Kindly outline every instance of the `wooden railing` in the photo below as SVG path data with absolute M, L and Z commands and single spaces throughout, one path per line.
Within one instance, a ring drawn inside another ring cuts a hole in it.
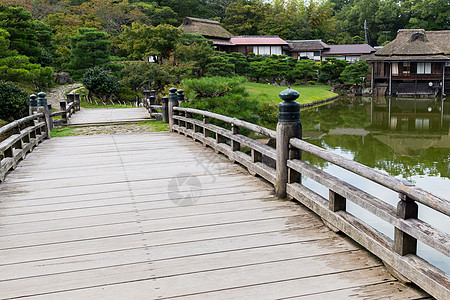
M 450 253 L 450 235 L 438 229 L 418 218 L 417 201 L 448 217 L 450 216 L 450 201 L 414 186 L 410 186 L 396 178 L 330 152 L 301 140 L 301 123 L 279 122 L 276 131 L 240 120 L 209 112 L 195 109 L 178 107 L 177 101 L 169 101 L 169 122 L 171 131 L 186 135 L 224 154 L 231 160 L 240 163 L 253 175 L 258 175 L 274 185 L 277 195 L 284 195 L 297 200 L 320 216 L 329 227 L 344 233 L 380 258 L 395 275 L 402 279 L 411 281 L 433 296 L 439 299 L 450 299 L 449 275 L 417 256 L 416 252 L 418 240 L 449 257 Z M 399 193 L 400 200 L 396 208 L 371 194 L 324 171 L 301 160 L 301 151 L 306 152 L 345 169 L 359 176 L 366 178 L 391 190 Z M 346 211 L 346 200 L 352 202 L 389 223 L 395 228 L 395 234 L 393 240 Z M 316 192 L 301 184 L 303 175 L 326 187 L 329 191 L 329 198 L 325 199 Z M 276 139 L 276 149 L 240 133 L 242 129 L 250 130 L 255 136 Z M 287 132 L 282 126 L 290 126 Z M 287 134 L 289 130 L 295 134 Z
M 1 160 L 0 175 L 0 182 L 4 180 L 6 173 L 12 169 L 16 168 L 18 162 L 24 158 L 30 152 L 41 142 L 48 137 L 48 128 L 44 113 L 39 113 L 14 121 L 0 128 L 0 136 L 8 136 L 7 138 L 0 142 L 0 156 Z
M 55 112 L 51 114 L 52 120 L 53 125 L 66 125 L 73 114 L 80 110 L 80 101 L 75 100 L 75 101 L 67 103 L 68 102 L 62 101 L 60 103 L 60 111 Z M 55 119 L 55 117 L 59 117 L 57 116 L 61 116 L 61 119 Z

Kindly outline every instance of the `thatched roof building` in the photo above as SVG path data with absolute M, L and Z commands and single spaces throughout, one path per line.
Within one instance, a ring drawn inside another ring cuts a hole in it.
M 438 31 L 426 31 L 422 29 L 403 29 L 398 31 L 396 38 L 391 42 L 371 56 L 368 61 L 372 63 L 371 87 L 374 95 L 420 96 L 428 96 L 435 97 L 439 95 L 445 96 L 450 90 L 450 30 Z
M 403 29 L 398 31 L 397 37 L 391 42 L 381 49 L 376 52 L 370 59 L 372 61 L 424 61 L 450 60 L 450 30 L 438 31 L 426 31 L 422 29 Z
M 227 40 L 231 38 L 232 34 L 222 27 L 218 21 L 188 17 L 186 17 L 183 21 L 183 23 L 178 27 L 183 29 L 185 33 L 199 34 L 209 39 L 220 39 Z

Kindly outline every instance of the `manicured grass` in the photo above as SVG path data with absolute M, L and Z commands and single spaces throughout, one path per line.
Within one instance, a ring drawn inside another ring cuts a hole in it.
M 282 101 L 279 97 L 279 93 L 288 88 L 283 86 L 275 86 L 267 84 L 263 84 L 248 82 L 244 84 L 247 91 L 250 95 L 250 99 L 255 99 L 261 102 L 276 102 L 278 103 Z M 300 96 L 297 100 L 300 104 L 309 103 L 319 100 L 325 99 L 338 95 L 330 91 L 332 87 L 325 85 L 314 85 L 310 86 L 296 85 L 291 87 L 293 89 L 299 92 Z

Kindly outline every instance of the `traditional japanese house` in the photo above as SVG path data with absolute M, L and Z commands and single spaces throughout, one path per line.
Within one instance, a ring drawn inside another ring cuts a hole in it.
M 239 52 L 245 54 L 253 53 L 261 55 L 282 55 L 283 53 L 282 47 L 288 45 L 288 43 L 277 36 L 232 36 L 230 42 L 234 45 L 230 49 L 231 52 Z
M 308 59 L 317 61 L 321 61 L 321 55 L 325 48 L 326 49 L 330 47 L 321 40 L 287 40 L 288 46 L 283 47 L 283 50 L 285 50 L 286 55 L 299 59 Z
M 419 96 L 429 96 L 444 95 L 450 91 L 450 30 L 440 31 L 426 31 L 422 29 L 403 29 L 398 31 L 397 37 L 390 43 L 378 51 L 368 59 L 372 66 L 371 86 L 373 95 Z
M 232 34 L 222 27 L 218 21 L 188 17 L 186 17 L 183 21 L 183 23 L 178 27 L 183 29 L 184 33 L 188 33 L 199 34 L 213 41 L 213 44 L 216 50 L 221 51 L 229 51 L 229 49 L 232 44 L 230 41 Z
M 376 52 L 375 48 L 367 44 L 348 44 L 344 45 L 329 45 L 322 51 L 321 56 L 321 60 L 324 60 L 329 57 L 345 60 L 350 63 L 357 62 L 363 58 L 368 56 L 371 54 Z

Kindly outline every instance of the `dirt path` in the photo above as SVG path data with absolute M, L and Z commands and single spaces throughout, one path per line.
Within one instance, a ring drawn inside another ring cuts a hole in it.
M 53 89 L 49 92 L 47 94 L 47 103 L 52 105 L 52 108 L 59 110 L 60 105 L 60 101 L 65 100 L 66 100 L 66 95 L 67 91 L 71 91 L 72 92 L 79 88 L 83 87 L 82 83 L 72 83 L 74 84 L 61 85 Z

